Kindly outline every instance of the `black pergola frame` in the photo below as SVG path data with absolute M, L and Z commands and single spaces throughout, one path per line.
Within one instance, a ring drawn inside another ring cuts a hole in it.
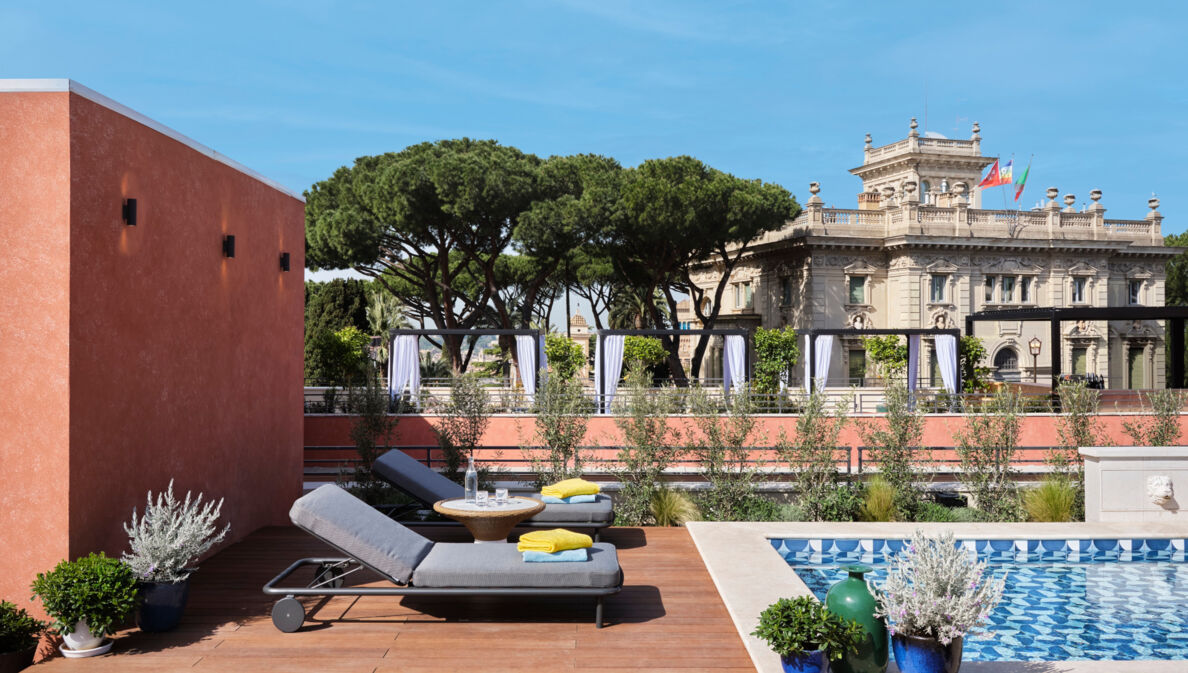
M 972 336 L 975 322 L 998 321 L 1016 321 L 1025 322 L 1048 321 L 1050 325 L 1050 339 L 1052 343 L 1051 374 L 1053 392 L 1057 388 L 1061 371 L 1061 345 L 1063 340 L 1060 330 L 1061 323 L 1065 321 L 1083 320 L 1090 321 L 1108 321 L 1167 320 L 1168 343 L 1172 354 L 1171 375 L 1166 388 L 1185 388 L 1185 369 L 1183 355 L 1185 340 L 1185 321 L 1188 317 L 1188 307 L 1182 306 L 1153 307 L 1149 306 L 1111 306 L 1107 307 L 1031 308 L 986 310 L 973 313 L 965 317 L 965 334 Z
M 695 336 L 699 338 L 703 336 L 741 336 L 745 339 L 751 335 L 751 330 L 740 328 L 717 328 L 713 329 L 611 329 L 599 330 L 595 331 L 597 353 L 602 353 L 604 336 L 663 336 L 680 338 L 684 336 Z M 751 345 L 749 342 L 744 350 L 744 371 L 746 380 L 751 381 L 753 363 L 751 355 Z M 604 374 L 600 366 L 595 372 L 595 393 L 598 398 L 599 383 Z M 602 380 L 601 393 L 604 397 L 606 393 L 605 380 Z M 602 409 L 602 400 L 596 399 L 596 407 Z M 679 347 L 676 356 L 679 358 Z
M 475 337 L 490 336 L 532 336 L 543 337 L 547 335 L 546 331 L 538 329 L 524 328 L 518 329 L 496 328 L 477 328 L 467 329 L 455 328 L 433 329 L 415 329 L 393 328 L 389 330 L 388 341 L 389 353 L 393 352 L 394 342 L 397 336 L 471 336 Z M 540 376 L 540 367 L 546 365 L 543 339 L 538 339 L 537 356 L 540 361 L 534 372 L 534 380 L 538 391 L 541 383 Z M 389 395 L 391 385 L 389 381 Z
M 962 370 L 960 364 L 960 348 L 961 330 L 954 328 L 811 328 L 800 332 L 809 337 L 807 351 L 805 355 L 809 374 L 810 389 L 815 379 L 815 359 L 813 355 L 816 337 L 824 335 L 841 336 L 874 336 L 897 335 L 909 336 L 916 335 L 926 336 L 947 335 L 954 336 L 956 340 L 955 356 L 957 360 L 955 394 L 961 394 L 963 385 Z M 911 362 L 912 340 L 908 338 L 909 362 Z

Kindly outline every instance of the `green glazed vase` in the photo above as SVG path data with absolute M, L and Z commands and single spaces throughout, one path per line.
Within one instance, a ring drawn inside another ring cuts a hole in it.
M 825 602 L 826 607 L 838 616 L 856 621 L 868 636 L 855 652 L 847 653 L 841 660 L 831 662 L 833 673 L 884 673 L 889 662 L 888 635 L 884 619 L 875 616 L 876 602 L 864 578 L 864 574 L 872 570 L 868 566 L 850 565 L 843 568 L 848 573 L 848 577 L 834 584 L 828 591 Z

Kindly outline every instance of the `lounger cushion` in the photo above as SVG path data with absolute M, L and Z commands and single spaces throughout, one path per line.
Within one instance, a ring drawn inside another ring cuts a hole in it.
M 609 525 L 613 522 L 614 516 L 611 497 L 601 493 L 596 496 L 596 501 L 592 503 L 560 504 L 546 504 L 544 510 L 529 520 L 533 522 L 575 523 L 601 523 Z M 541 494 L 532 494 L 532 498 L 541 498 Z
M 327 542 L 399 583 L 407 583 L 414 570 L 434 546 L 433 542 L 394 521 L 336 485 L 327 484 L 296 500 L 291 508 L 290 517 L 293 523 Z
M 381 478 L 425 504 L 431 504 L 440 500 L 464 497 L 464 488 L 413 458 L 400 449 L 393 449 L 380 456 L 373 465 L 373 471 Z
M 514 544 L 492 543 L 437 543 L 413 573 L 412 584 L 417 587 L 450 588 L 481 588 L 504 587 L 533 588 L 606 588 L 618 586 L 620 582 L 620 571 L 615 547 L 608 543 L 598 543 L 590 548 L 589 560 L 584 562 L 538 563 L 526 563 Z

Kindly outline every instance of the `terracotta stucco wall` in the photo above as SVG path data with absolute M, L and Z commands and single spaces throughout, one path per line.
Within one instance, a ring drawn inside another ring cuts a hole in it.
M 482 440 L 483 447 L 503 447 L 502 455 L 492 450 L 480 452 L 478 458 L 498 463 L 522 459 L 523 455 L 516 447 L 541 444 L 534 437 L 534 419 L 530 416 L 507 415 L 492 417 Z M 305 433 L 306 459 L 343 459 L 342 451 L 318 451 L 312 447 L 354 446 L 349 434 L 354 418 L 348 416 L 310 415 L 305 417 Z M 1020 447 L 1045 447 L 1061 445 L 1058 430 L 1059 416 L 1048 414 L 1031 414 L 1022 418 L 1019 443 Z M 433 416 L 401 415 L 391 443 L 396 446 L 435 446 L 436 440 L 432 428 L 440 420 Z M 923 444 L 934 447 L 952 447 L 958 444 L 954 434 L 965 427 L 965 418 L 953 415 L 929 415 L 925 417 Z M 1098 418 L 1098 427 L 1107 445 L 1124 446 L 1132 443 L 1123 428 L 1123 422 L 1139 422 L 1146 418 L 1135 414 L 1101 414 Z M 622 434 L 612 417 L 590 418 L 584 443 L 589 446 L 615 446 L 622 444 Z M 782 432 L 794 438 L 797 420 L 796 416 L 763 416 L 757 421 L 758 445 L 773 445 Z M 855 448 L 865 445 L 858 423 L 874 421 L 876 416 L 853 417 L 839 435 L 838 446 Z M 675 417 L 669 420 L 672 427 L 686 436 L 698 434 L 687 418 Z M 1043 461 L 1044 451 L 1027 449 L 1016 456 L 1022 461 Z M 934 451 L 935 460 L 948 460 L 957 458 L 953 450 Z M 1181 415 L 1182 439 L 1188 442 L 1188 415 Z M 614 459 L 613 450 L 594 451 L 597 458 Z M 851 454 L 852 468 L 857 471 L 858 455 L 856 450 Z M 766 460 L 774 459 L 774 453 L 765 452 L 760 457 Z M 424 460 L 424 451 L 414 451 L 411 455 Z
M 159 491 L 175 478 L 178 491 L 199 490 L 224 501 L 233 541 L 262 526 L 287 521 L 287 510 L 300 490 L 302 441 L 303 207 L 301 201 L 187 144 L 75 92 L 0 92 L 0 369 L 6 388 L 0 399 L 0 597 L 28 606 L 31 579 L 62 559 L 101 550 L 117 557 L 127 546 L 122 526 L 148 490 Z M 138 198 L 139 225 L 127 228 L 120 219 L 123 198 Z M 237 235 L 237 258 L 223 259 L 220 243 L 224 232 Z M 292 272 L 279 272 L 279 252 L 290 252 Z
M 68 104 L 66 95 L 42 93 L 0 95 L 0 375 L 5 389 L 0 398 L 0 597 L 27 606 L 34 571 L 49 568 L 66 554 L 69 423 L 69 159 Z
M 264 525 L 283 523 L 300 484 L 304 238 L 302 202 L 135 121 L 80 96 L 70 94 L 71 148 L 70 555 L 102 549 L 113 555 L 127 547 L 122 525 L 135 505 L 142 508 L 146 490 L 160 491 L 174 478 L 176 491 L 196 490 L 226 501 L 222 510 L 235 540 Z M 128 227 L 121 222 L 121 201 L 127 196 L 138 200 L 138 226 Z M 220 246 L 224 234 L 236 235 L 236 258 L 225 259 Z M 291 272 L 279 271 L 280 251 L 291 253 Z

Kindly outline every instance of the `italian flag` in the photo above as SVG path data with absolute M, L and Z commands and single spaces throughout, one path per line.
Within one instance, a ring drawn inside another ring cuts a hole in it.
M 1016 191 L 1014 199 L 1017 202 L 1024 190 L 1026 181 L 1030 170 L 1030 159 L 1028 165 L 1020 179 L 1016 184 Z

